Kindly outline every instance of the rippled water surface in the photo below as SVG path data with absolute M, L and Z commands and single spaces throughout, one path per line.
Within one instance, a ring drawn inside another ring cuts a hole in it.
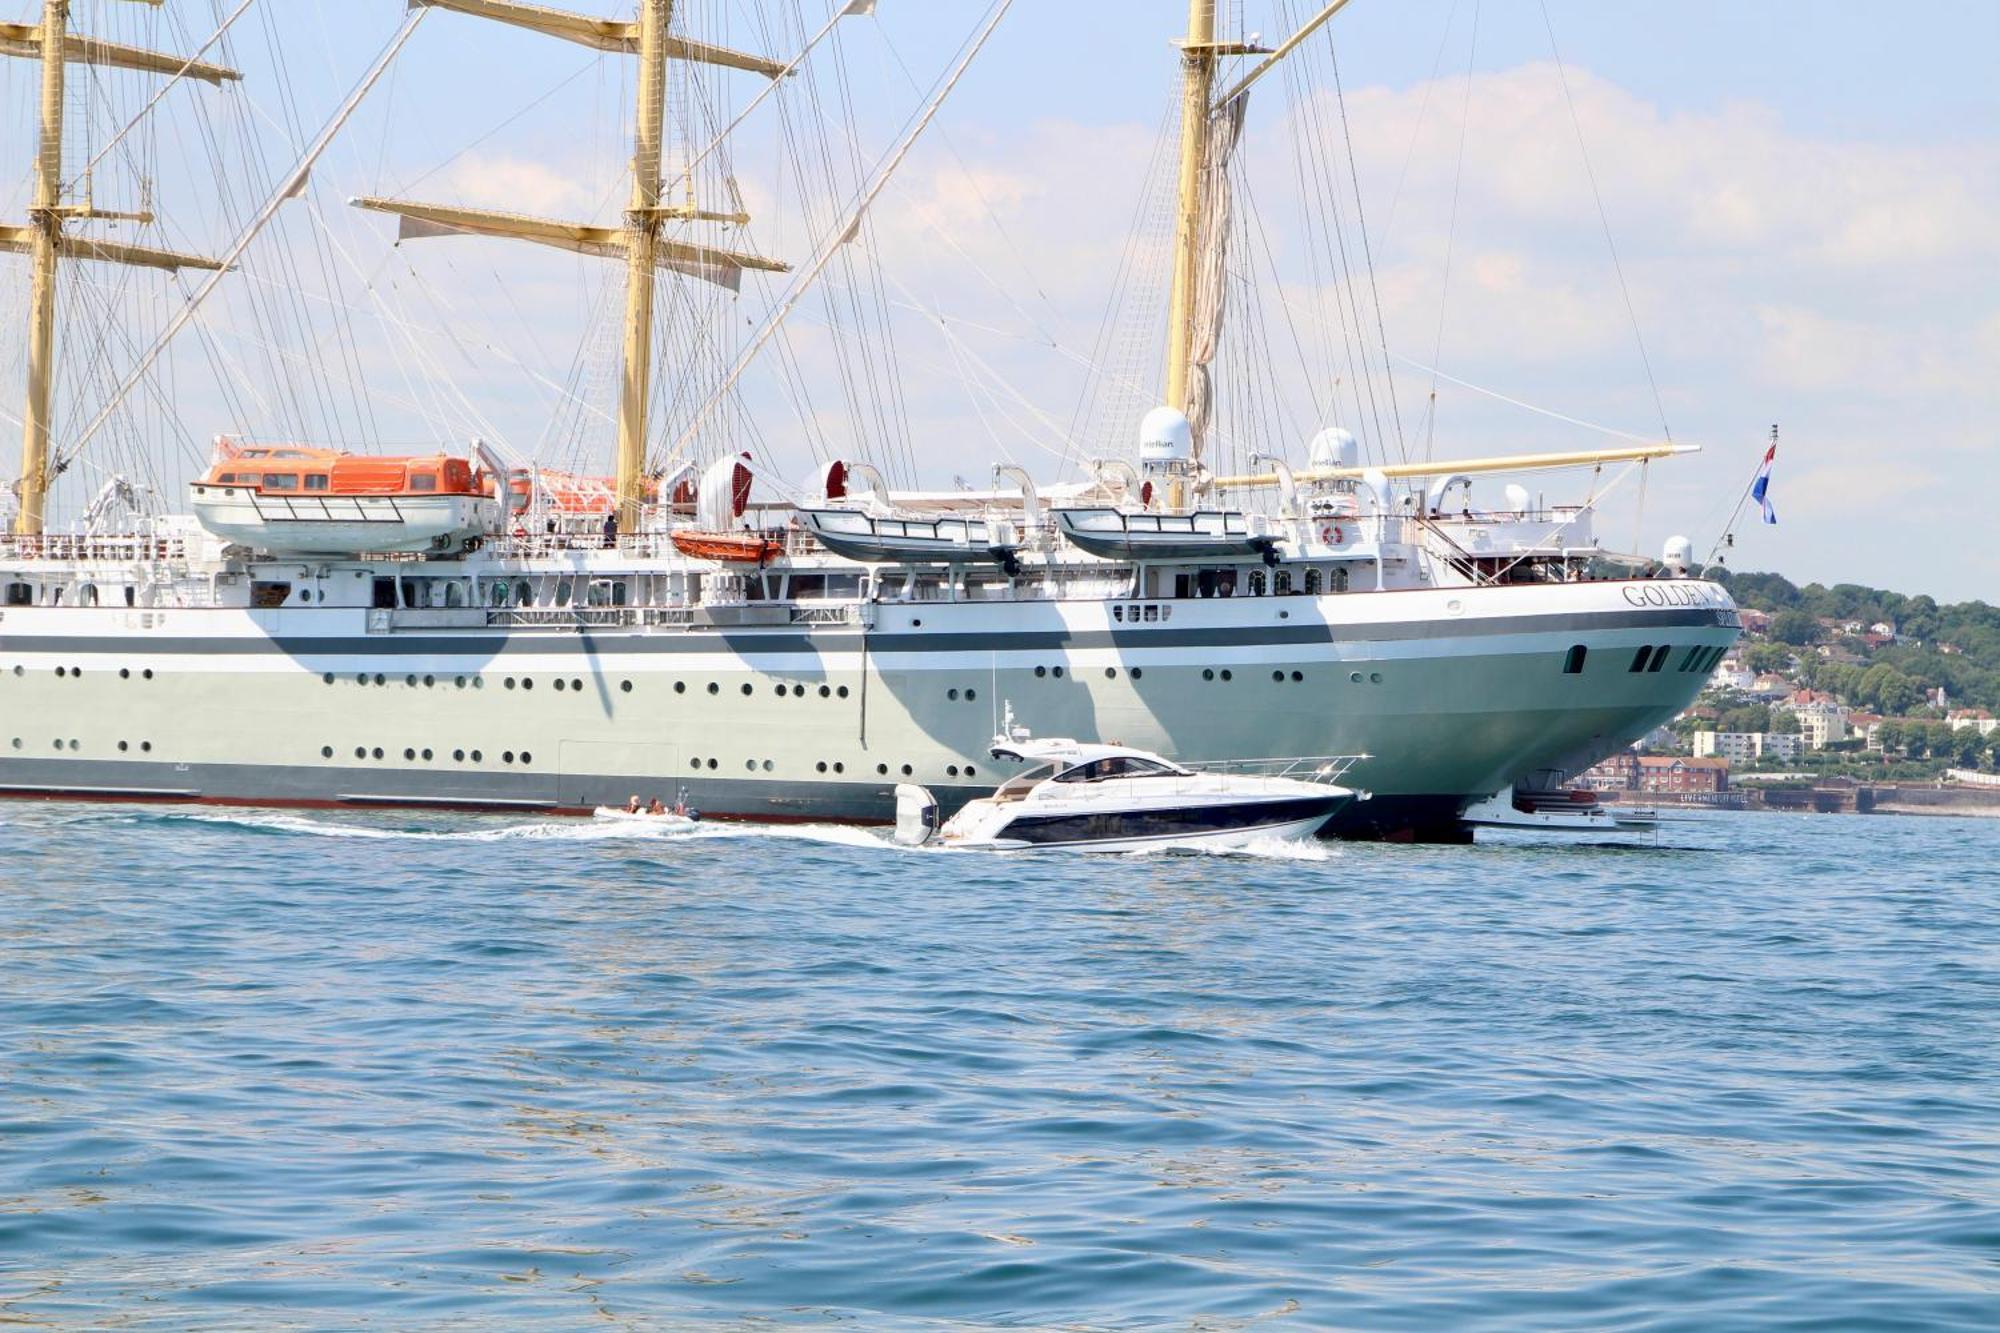
M 1623 845 L 1344 846 L 1292 856 L 1013 857 L 890 850 L 862 831 L 639 830 L 586 823 L 15 805 L 0 811 L 0 1322 L 263 1326 L 850 1320 L 858 1325 L 1202 1325 L 1994 1328 L 2000 1313 L 2000 821 L 1711 815 Z

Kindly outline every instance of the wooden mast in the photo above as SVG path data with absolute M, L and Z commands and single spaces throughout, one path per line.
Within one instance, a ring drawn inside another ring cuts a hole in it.
M 214 261 L 146 247 L 68 236 L 64 219 L 112 218 L 150 224 L 151 214 L 99 211 L 88 201 L 76 207 L 61 203 L 66 65 L 71 61 L 191 77 L 214 83 L 240 76 L 219 66 L 74 35 L 68 31 L 69 0 L 45 0 L 40 25 L 0 23 L 0 55 L 35 56 L 41 64 L 38 150 L 35 161 L 33 194 L 26 227 L 0 225 L 0 249 L 26 252 L 31 264 L 27 358 L 27 383 L 15 534 L 27 538 L 43 533 L 50 472 L 51 401 L 56 347 L 57 270 L 60 258 L 91 258 L 166 269 L 220 267 Z
M 1216 61 L 1214 38 L 1215 0 L 1190 0 L 1187 36 L 1180 45 L 1183 77 L 1180 162 L 1173 273 L 1170 304 L 1165 394 L 1165 404 L 1187 415 L 1192 411 L 1188 398 L 1190 365 L 1194 339 L 1195 306 L 1203 209 L 1211 93 Z
M 63 224 L 58 212 L 62 158 L 67 0 L 45 0 L 40 42 L 41 70 L 40 137 L 36 159 L 33 200 L 29 212 L 31 276 L 27 357 L 27 394 L 23 419 L 23 441 L 15 532 L 21 536 L 39 536 L 44 529 L 55 330 L 57 247 Z
M 627 289 L 615 485 L 618 531 L 633 534 L 639 529 L 647 435 L 655 284 L 656 243 L 660 228 L 659 206 L 665 82 L 664 42 L 672 11 L 672 0 L 640 0 L 637 96 L 632 188 L 626 219 Z

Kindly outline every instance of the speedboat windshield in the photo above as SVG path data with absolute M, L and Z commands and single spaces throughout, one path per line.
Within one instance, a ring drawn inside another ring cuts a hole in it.
M 1052 761 L 1033 767 L 1009 779 L 996 790 L 996 797 L 1003 799 L 1016 799 L 1026 795 L 1029 790 L 1052 775 L 1057 767 Z
M 1127 755 L 1114 755 L 1094 760 L 1077 766 L 1059 775 L 1056 780 L 1065 783 L 1094 782 L 1117 778 L 1179 776 L 1183 771 L 1162 761 Z

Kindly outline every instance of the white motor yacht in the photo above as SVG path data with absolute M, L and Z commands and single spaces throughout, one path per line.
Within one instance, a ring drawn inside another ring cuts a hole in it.
M 939 802 L 926 787 L 899 784 L 896 839 L 904 844 L 1006 850 L 1061 848 L 1096 851 L 1123 851 L 1178 847 L 1227 849 L 1270 840 L 1306 840 L 1316 836 L 1334 815 L 1364 794 L 1334 782 L 1358 756 L 1262 760 L 1191 769 L 1155 753 L 1109 743 L 1089 743 L 1067 738 L 1034 739 L 1013 724 L 1010 709 L 1007 728 L 993 740 L 994 758 L 1031 766 L 999 786 L 991 797 L 972 800 L 941 824 Z

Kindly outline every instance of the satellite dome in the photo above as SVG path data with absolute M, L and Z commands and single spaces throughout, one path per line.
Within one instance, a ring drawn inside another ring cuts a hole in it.
M 1162 406 L 1149 411 L 1143 419 L 1140 427 L 1139 450 L 1142 462 L 1152 465 L 1187 461 L 1192 452 L 1192 428 L 1187 416 L 1172 407 Z
M 1358 444 L 1352 432 L 1337 426 L 1321 430 L 1311 440 L 1308 453 L 1309 467 L 1314 469 L 1337 468 L 1352 468 L 1358 466 Z

